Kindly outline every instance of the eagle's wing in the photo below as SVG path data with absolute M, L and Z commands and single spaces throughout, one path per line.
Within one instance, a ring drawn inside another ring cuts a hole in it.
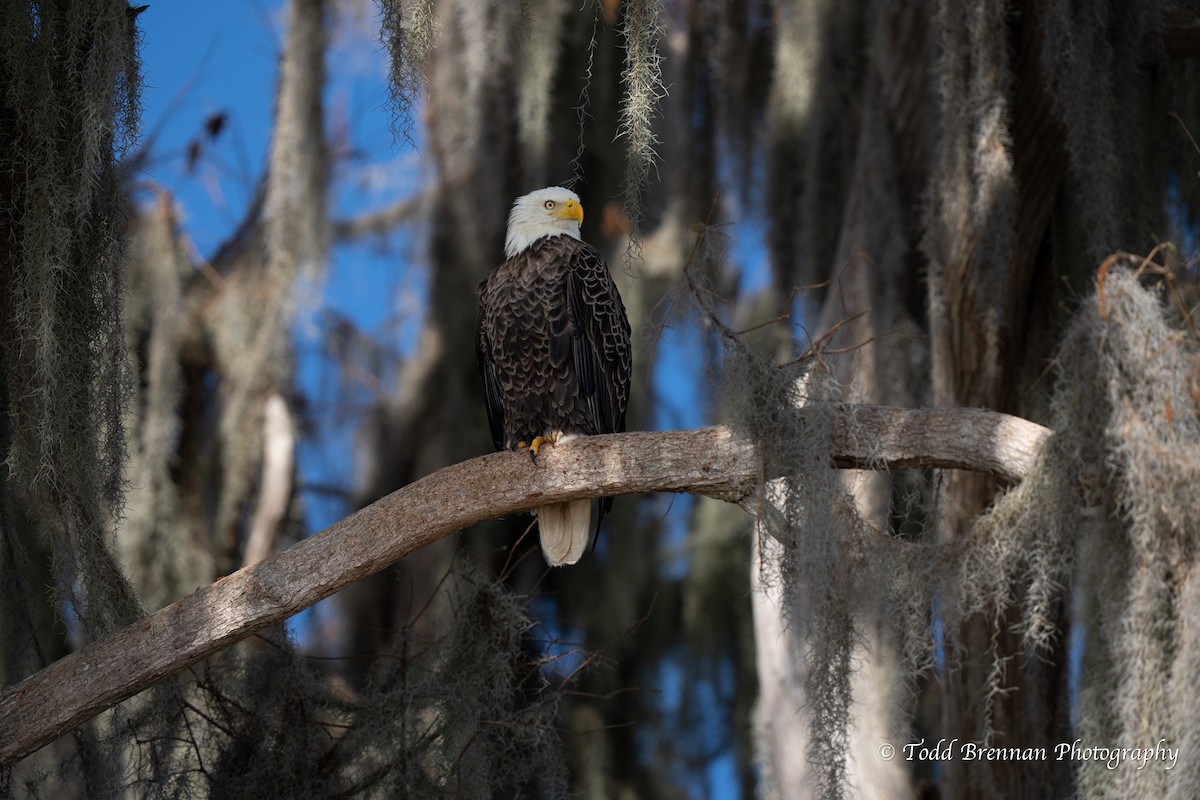
M 631 366 L 631 345 L 630 328 L 624 306 L 608 268 L 598 251 L 586 243 L 568 240 L 573 246 L 566 286 L 571 318 L 570 333 L 571 352 L 581 399 L 587 404 L 588 416 L 597 434 L 624 431 L 628 401 Z
M 488 338 L 484 316 L 484 306 L 481 301 L 477 320 L 476 339 L 476 355 L 485 394 L 485 403 L 490 430 L 496 450 L 505 449 L 505 434 L 503 396 L 492 351 L 491 343 Z

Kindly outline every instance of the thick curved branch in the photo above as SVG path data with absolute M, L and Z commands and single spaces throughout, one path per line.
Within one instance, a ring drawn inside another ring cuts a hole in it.
M 874 469 L 912 469 L 927 468 L 960 469 L 989 474 L 1011 481 L 1020 481 L 1029 471 L 1051 430 L 1021 418 L 976 408 L 912 409 L 865 405 L 841 405 L 831 419 L 831 452 L 834 465 L 841 468 Z
M 753 494 L 763 469 L 752 445 L 725 426 L 695 430 L 595 436 L 546 449 L 535 466 L 525 453 L 493 453 L 450 466 L 397 491 L 285 551 L 244 568 L 56 662 L 0 694 L 0 765 L 13 763 L 118 702 L 384 568 L 411 552 L 448 534 L 493 517 L 576 498 L 663 491 L 702 494 L 738 503 Z M 1038 425 L 1006 415 L 972 409 L 912 410 L 867 406 L 804 409 L 801 414 L 833 412 L 830 451 L 837 467 L 944 467 L 973 469 L 1012 479 L 1023 477 L 1050 431 Z

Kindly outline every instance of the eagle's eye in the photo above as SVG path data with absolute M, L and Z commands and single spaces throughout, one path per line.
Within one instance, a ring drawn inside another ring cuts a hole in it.
M 556 205 L 555 201 L 551 200 L 546 200 L 543 205 L 548 210 L 553 209 Z

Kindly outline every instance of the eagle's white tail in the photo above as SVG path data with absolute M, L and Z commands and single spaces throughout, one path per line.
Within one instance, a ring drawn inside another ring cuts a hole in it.
M 540 540 L 545 559 L 550 566 L 562 566 L 576 563 L 587 550 L 597 527 L 599 508 L 599 503 L 591 499 L 583 499 L 547 506 L 536 509 L 540 535 Z

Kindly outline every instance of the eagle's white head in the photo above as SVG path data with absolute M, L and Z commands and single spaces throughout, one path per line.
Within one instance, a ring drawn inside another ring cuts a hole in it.
M 583 211 L 579 198 L 574 192 L 562 187 L 548 187 L 530 193 L 518 198 L 514 203 L 508 219 L 505 247 L 506 258 L 510 258 L 524 250 L 542 237 L 564 235 L 580 239 L 580 227 L 583 220 Z

